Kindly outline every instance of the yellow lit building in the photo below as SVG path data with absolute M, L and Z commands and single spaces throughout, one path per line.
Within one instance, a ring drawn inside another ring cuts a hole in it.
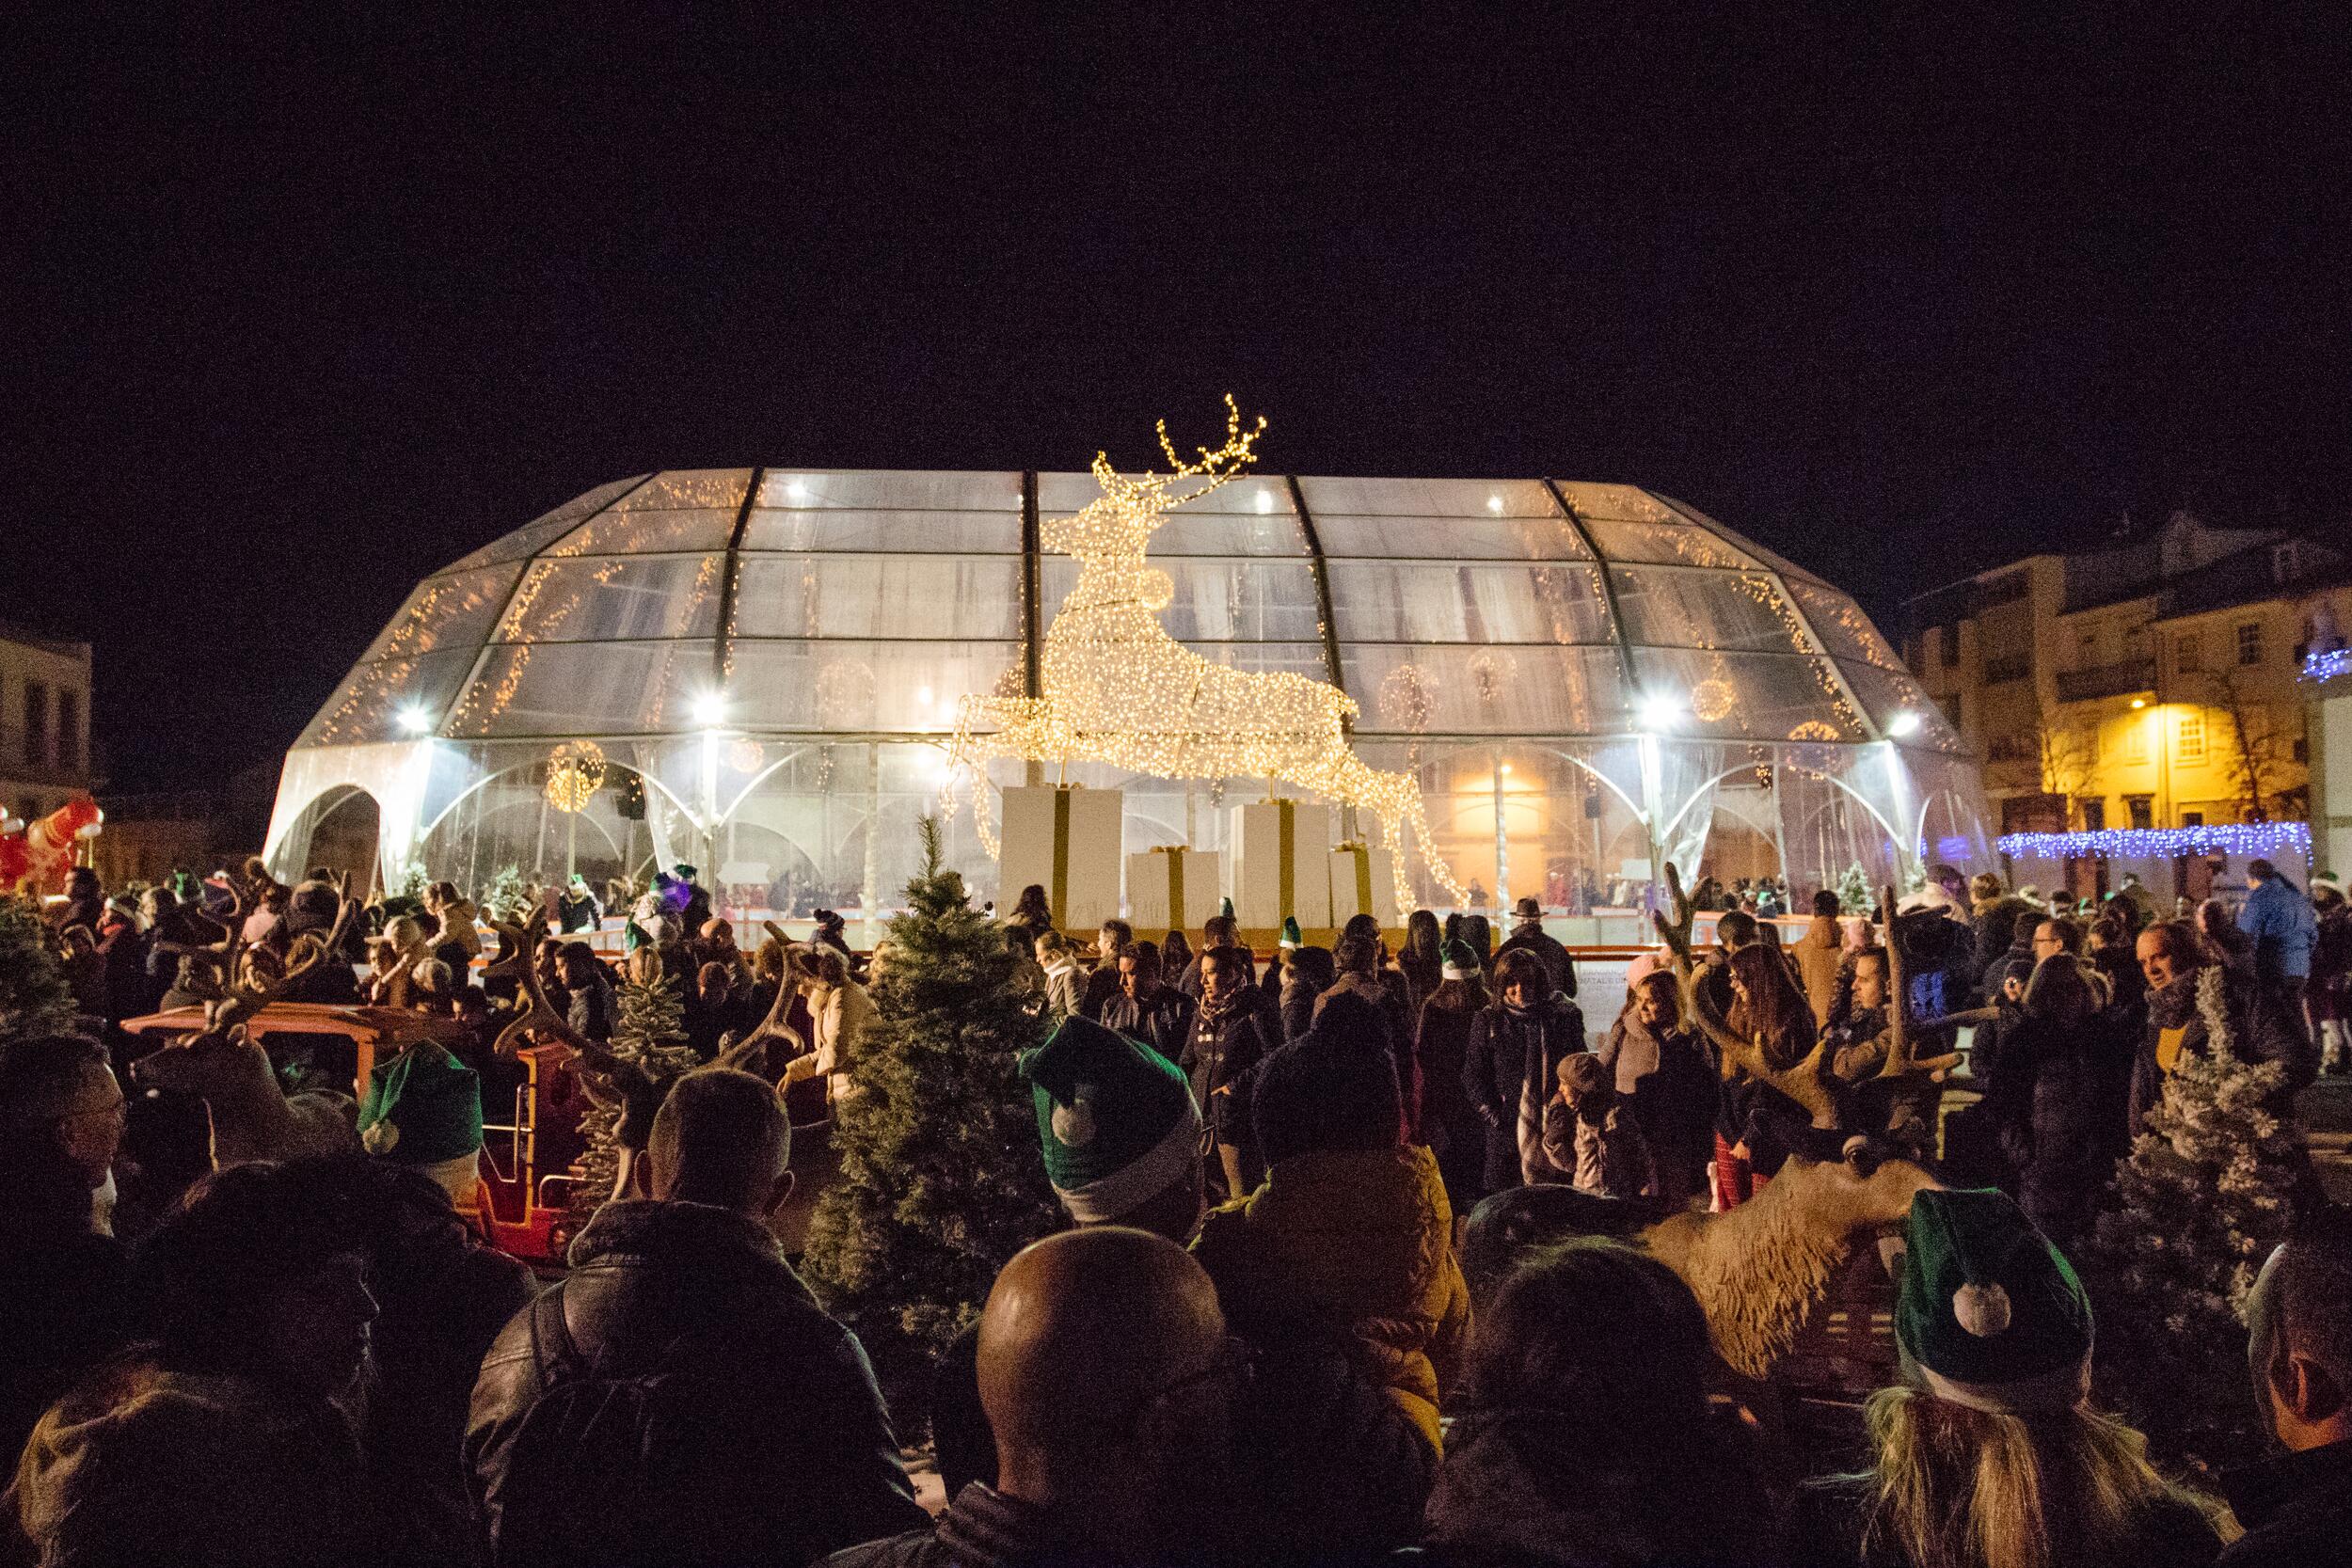
M 2035 555 L 1908 600 L 1907 662 L 1967 744 L 1985 758 L 1984 786 L 2003 832 L 2113 827 L 2172 827 L 2309 815 L 2306 692 L 2296 684 L 2307 646 L 2352 621 L 2352 558 L 2344 549 L 2280 531 L 2219 529 L 2177 511 L 2160 530 L 2090 552 Z

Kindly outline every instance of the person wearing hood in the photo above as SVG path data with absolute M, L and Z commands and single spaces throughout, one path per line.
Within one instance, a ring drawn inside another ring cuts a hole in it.
M 1253 1076 L 1251 1117 L 1266 1177 L 1254 1193 L 1209 1212 L 1192 1247 L 1236 1332 L 1253 1339 L 1318 1337 L 1338 1340 L 1414 1424 L 1434 1453 L 1441 1450 L 1438 1410 L 1456 1370 L 1469 1321 L 1468 1291 L 1451 1247 L 1452 1215 L 1431 1150 L 1402 1141 L 1402 1101 L 1388 1053 L 1344 1015 L 1362 1007 L 1352 1001 L 1335 1007 L 1327 1023 L 1270 1055 Z
M 1845 944 L 1838 919 L 1841 907 L 1836 894 L 1824 888 L 1814 895 L 1811 907 L 1812 914 L 1804 932 L 1788 950 L 1796 966 L 1808 1002 L 1817 1019 L 1828 1019 L 1836 994 Z
M 350 1406 L 367 1364 L 376 1307 L 350 1207 L 334 1184 L 318 1180 L 314 1163 L 248 1163 L 212 1174 L 150 1239 L 138 1259 L 139 1296 L 151 1305 L 151 1338 L 92 1372 L 40 1418 L 0 1504 L 41 1563 L 168 1563 L 187 1568 L 346 1568 L 393 1560 L 370 1509 L 371 1489 Z

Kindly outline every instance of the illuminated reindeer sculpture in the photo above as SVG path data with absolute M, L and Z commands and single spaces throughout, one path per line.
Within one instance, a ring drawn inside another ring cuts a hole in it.
M 214 1166 L 357 1151 L 356 1103 L 346 1095 L 308 1091 L 288 1095 L 281 1086 L 263 1046 L 247 1034 L 247 1022 L 323 964 L 341 961 L 344 940 L 358 909 L 344 881 L 338 883 L 339 913 L 329 933 L 306 932 L 294 937 L 283 959 L 248 945 L 244 936 L 247 899 L 233 893 L 221 943 L 182 949 L 182 986 L 203 998 L 204 1026 L 134 1062 L 130 1071 L 139 1085 L 199 1097 L 207 1108 Z
M 1825 1069 L 1825 1040 L 1790 1068 L 1774 1068 L 1756 1040 L 1741 1038 L 1708 999 L 1692 958 L 1692 907 L 1671 863 L 1666 867 L 1674 917 L 1653 915 L 1680 983 L 1684 1010 L 1718 1053 L 1724 1077 L 1742 1071 L 1802 1106 L 1840 1158 L 1818 1160 L 1794 1154 L 1756 1197 L 1726 1212 L 1661 1213 L 1655 1204 L 1601 1197 L 1562 1186 L 1521 1187 L 1490 1196 L 1474 1211 L 1464 1246 L 1464 1268 L 1476 1291 L 1493 1286 L 1527 1247 L 1573 1235 L 1613 1235 L 1644 1249 L 1676 1271 L 1692 1289 L 1707 1316 L 1716 1349 L 1728 1368 L 1744 1378 L 1761 1379 L 1790 1348 L 1857 1239 L 1902 1221 L 1916 1192 L 1938 1183 L 1926 1167 L 1889 1153 L 1864 1105 L 1863 1085 L 1845 1085 Z M 1900 944 L 1890 940 L 1890 1031 L 1873 1081 L 1890 1090 L 1899 1082 L 1937 1079 L 1958 1060 L 1956 1055 L 1918 1058 L 1903 1018 Z M 1883 909 L 1895 908 L 1891 889 L 1883 891 Z
M 1041 543 L 1080 562 L 1080 578 L 1044 635 L 1038 698 L 967 695 L 961 700 L 950 767 L 972 782 L 976 820 L 984 847 L 997 852 L 986 808 L 985 766 L 999 757 L 1046 762 L 1094 761 L 1160 778 L 1261 778 L 1287 783 L 1376 818 L 1395 868 L 1399 908 L 1417 903 L 1406 873 L 1403 832 L 1409 824 L 1430 873 L 1461 904 L 1467 894 L 1434 853 L 1418 784 L 1409 774 L 1372 769 L 1352 749 L 1347 731 L 1361 710 L 1337 687 L 1288 672 L 1247 672 L 1214 663 L 1179 643 L 1158 622 L 1174 591 L 1169 576 L 1147 563 L 1149 539 L 1173 509 L 1219 488 L 1251 462 L 1263 420 L 1247 432 L 1230 396 L 1225 444 L 1188 462 L 1179 459 L 1162 420 L 1157 435 L 1171 471 L 1128 479 L 1099 452 L 1091 467 L 1103 494 L 1076 515 L 1045 524 Z M 1171 489 L 1192 479 L 1202 482 L 1179 495 Z

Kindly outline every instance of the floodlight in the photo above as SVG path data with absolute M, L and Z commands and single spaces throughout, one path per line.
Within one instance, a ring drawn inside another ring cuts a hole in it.
M 432 717 L 421 704 L 410 703 L 402 706 L 397 713 L 397 721 L 401 729 L 409 735 L 424 735 L 433 729 L 434 723 Z
M 1915 711 L 1905 709 L 1895 714 L 1888 721 L 1885 727 L 1886 734 L 1891 737 L 1899 738 L 1907 737 L 1920 731 L 1922 721 L 1920 715 Z

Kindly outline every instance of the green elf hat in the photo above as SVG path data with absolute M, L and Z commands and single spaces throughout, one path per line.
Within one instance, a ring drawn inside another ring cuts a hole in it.
M 1441 978 L 1458 980 L 1483 977 L 1483 970 L 1471 946 L 1458 938 L 1444 945 L 1441 954 Z
M 1230 897 L 1221 898 L 1220 914 L 1228 920 L 1233 919 L 1235 912 L 1233 903 Z
M 1113 1221 L 1190 1175 L 1199 1165 L 1201 1118 L 1184 1073 L 1152 1049 L 1081 1016 L 1071 1016 L 1043 1044 L 1022 1054 L 1019 1069 L 1031 1085 L 1048 1180 L 1073 1218 L 1085 1224 Z
M 358 1122 L 362 1146 L 372 1154 L 404 1165 L 429 1166 L 472 1155 L 484 1145 L 479 1077 L 437 1042 L 421 1039 L 372 1070 Z
M 2093 1325 L 2089 1299 L 2070 1265 L 2007 1196 L 1993 1189 L 1930 1190 L 1914 1197 L 1907 1227 L 1907 1251 L 1895 1312 L 1895 1333 L 1905 1362 L 1929 1393 L 1951 1402 L 1988 1412 L 2012 1414 L 2072 1409 L 2088 1396 Z
M 1279 946 L 1283 949 L 1295 949 L 1304 945 L 1302 931 L 1295 916 L 1284 918 L 1279 939 Z

